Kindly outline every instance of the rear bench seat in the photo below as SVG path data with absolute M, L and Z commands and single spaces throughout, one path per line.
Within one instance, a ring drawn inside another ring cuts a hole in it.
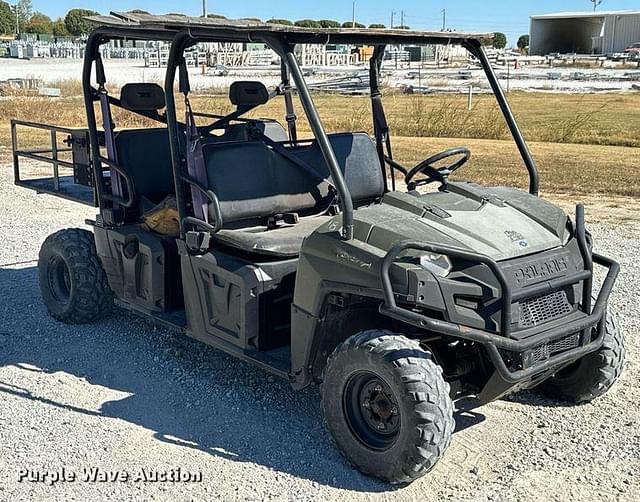
M 169 195 L 175 194 L 170 148 L 167 128 L 128 129 L 117 132 L 115 138 L 116 148 L 119 164 L 124 167 L 132 179 L 134 184 L 136 201 L 141 202 L 143 197 L 154 205 L 159 203 Z M 242 141 L 248 141 L 247 123 L 240 123 L 229 126 L 221 136 L 212 136 L 205 140 L 209 142 Z M 263 129 L 264 133 L 275 141 L 286 141 L 288 136 L 282 125 L 274 121 L 259 121 L 256 126 Z

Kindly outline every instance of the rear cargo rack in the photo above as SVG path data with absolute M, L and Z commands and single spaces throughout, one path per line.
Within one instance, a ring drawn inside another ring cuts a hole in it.
M 94 207 L 97 207 L 97 199 L 94 187 L 93 169 L 89 153 L 88 131 L 84 129 L 63 127 L 18 120 L 11 120 L 11 127 L 14 173 L 14 180 L 16 185 L 34 190 L 39 193 L 46 193 Z M 48 145 L 43 148 L 20 149 L 18 130 L 28 128 L 32 130 L 48 131 Z M 39 163 L 51 165 L 51 175 L 43 175 Z M 34 165 L 25 166 L 21 161 L 25 159 L 33 161 Z M 67 146 L 59 147 L 60 141 Z M 61 141 L 60 135 L 64 137 Z

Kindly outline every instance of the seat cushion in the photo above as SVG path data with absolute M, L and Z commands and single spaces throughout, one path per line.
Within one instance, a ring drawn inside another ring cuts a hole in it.
M 238 230 L 222 230 L 215 235 L 215 241 L 219 244 L 256 255 L 278 258 L 294 258 L 298 256 L 304 239 L 311 234 L 323 224 L 331 220 L 332 216 L 319 216 L 310 218 L 304 218 L 294 225 L 284 225 L 274 229 L 268 229 L 264 226 Z

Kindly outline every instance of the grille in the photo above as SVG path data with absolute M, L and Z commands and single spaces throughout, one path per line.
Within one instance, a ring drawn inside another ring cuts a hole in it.
M 578 347 L 580 342 L 580 334 L 573 334 L 554 342 L 541 345 L 532 349 L 528 359 L 530 364 L 534 364 L 543 361 L 556 354 Z
M 550 294 L 532 298 L 520 303 L 520 316 L 519 323 L 520 327 L 525 328 L 533 327 L 558 318 L 571 313 L 573 309 L 568 299 L 565 291 L 558 291 Z

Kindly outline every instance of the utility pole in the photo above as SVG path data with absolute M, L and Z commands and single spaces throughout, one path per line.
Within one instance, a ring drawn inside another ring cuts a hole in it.
M 404 10 L 401 10 L 401 27 L 404 27 L 405 26 L 404 17 Z
M 355 28 L 356 9 L 356 2 L 355 0 L 353 1 L 352 18 L 352 28 Z
M 446 8 L 441 11 L 443 18 L 442 30 L 443 32 L 446 31 Z
M 16 24 L 15 26 L 16 38 L 19 34 L 19 0 L 15 0 L 15 14 Z
M 207 1 L 208 0 L 202 0 L 202 17 L 205 18 L 206 18 L 208 14 Z
M 390 26 L 392 30 L 394 27 L 394 18 L 396 13 L 397 12 L 393 11 L 391 13 L 391 24 Z

